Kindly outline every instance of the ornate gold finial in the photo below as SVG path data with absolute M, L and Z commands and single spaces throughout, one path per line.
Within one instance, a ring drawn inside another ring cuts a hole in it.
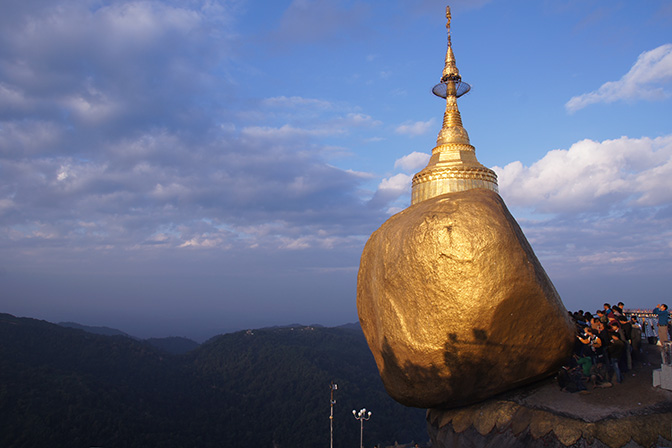
M 442 82 L 449 77 L 459 77 L 459 72 L 456 66 L 455 60 L 452 48 L 451 33 L 450 29 L 451 17 L 450 6 L 446 6 L 446 15 L 447 21 L 446 25 L 448 42 L 446 55 L 442 79 Z
M 468 134 L 462 123 L 461 116 L 457 106 L 457 98 L 467 93 L 470 89 L 469 84 L 463 82 L 457 68 L 452 48 L 451 33 L 451 14 L 449 5 L 446 9 L 448 43 L 444 67 L 440 82 L 431 91 L 436 95 L 446 99 L 446 109 L 444 115 L 442 128 L 438 135 L 436 147 L 432 151 L 432 155 L 428 164 L 425 168 L 414 176 L 412 183 L 412 204 L 446 193 L 482 188 L 498 192 L 497 177 L 495 173 L 478 162 L 475 155 L 475 149 L 470 143 Z

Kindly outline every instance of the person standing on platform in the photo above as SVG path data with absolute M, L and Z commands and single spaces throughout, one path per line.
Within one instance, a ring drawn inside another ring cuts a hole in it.
M 638 359 L 639 359 L 640 350 L 641 346 L 642 332 L 642 326 L 638 321 L 637 316 L 633 315 L 630 320 L 631 330 L 631 337 L 632 355 Z
M 655 323 L 653 318 L 649 317 L 647 318 L 643 318 L 642 324 L 643 326 L 644 334 L 647 340 L 648 344 L 652 345 L 656 344 L 657 334 L 657 324 Z
M 670 315 L 667 304 L 659 304 L 652 312 L 658 316 L 658 345 L 662 345 L 669 340 L 668 333 L 668 326 Z

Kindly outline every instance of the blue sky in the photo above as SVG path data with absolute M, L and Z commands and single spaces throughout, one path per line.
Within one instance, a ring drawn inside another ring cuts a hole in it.
M 49 320 L 112 326 L 142 337 L 180 335 L 203 339 L 219 332 L 295 322 L 334 325 L 356 321 L 355 294 L 359 257 L 369 235 L 393 214 L 410 205 L 410 177 L 425 165 L 439 131 L 445 103 L 429 93 L 441 76 L 446 45 L 444 1 L 240 0 L 103 1 L 99 0 L 5 0 L 0 6 L 0 311 Z M 648 307 L 671 300 L 672 252 L 672 4 L 668 1 L 482 1 L 452 2 L 452 37 L 458 68 L 473 90 L 458 101 L 463 120 L 480 162 L 498 172 L 501 195 L 517 219 L 569 309 L 596 309 L 605 301 L 624 301 L 628 307 Z

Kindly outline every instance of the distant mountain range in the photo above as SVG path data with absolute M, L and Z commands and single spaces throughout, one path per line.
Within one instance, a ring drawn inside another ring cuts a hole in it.
M 190 339 L 182 337 L 166 337 L 164 338 L 153 338 L 145 339 L 144 342 L 166 353 L 177 355 L 184 354 L 199 347 L 200 344 Z M 141 340 L 120 330 L 103 326 L 88 326 L 72 322 L 61 322 L 57 324 L 64 327 L 79 329 L 89 333 L 107 336 L 124 336 L 139 340 Z
M 332 328 L 296 325 L 244 331 L 217 336 L 200 345 L 185 338 L 160 338 L 141 341 L 114 329 L 69 323 L 57 324 L 0 313 L 0 446 L 23 447 L 46 446 L 155 447 L 325 447 L 329 443 L 330 381 L 336 382 L 334 413 L 334 448 L 359 446 L 359 422 L 353 418 L 352 410 L 365 407 L 373 412 L 371 420 L 364 423 L 364 444 L 383 446 L 427 441 L 425 410 L 404 407 L 393 401 L 384 390 L 373 359 L 358 324 Z

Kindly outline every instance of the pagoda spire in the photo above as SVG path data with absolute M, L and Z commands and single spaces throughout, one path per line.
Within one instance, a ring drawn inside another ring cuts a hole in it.
M 475 155 L 475 149 L 470 143 L 468 134 L 462 123 L 461 117 L 457 104 L 457 99 L 469 91 L 471 87 L 461 79 L 456 63 L 452 47 L 451 34 L 451 15 L 449 5 L 446 9 L 448 43 L 443 72 L 440 82 L 431 90 L 434 94 L 446 100 L 446 105 L 442 127 L 438 134 L 436 146 L 432 151 L 432 155 L 428 164 L 425 168 L 414 176 L 412 184 L 412 205 L 442 194 L 480 188 L 498 191 L 497 178 L 495 173 L 478 162 Z

